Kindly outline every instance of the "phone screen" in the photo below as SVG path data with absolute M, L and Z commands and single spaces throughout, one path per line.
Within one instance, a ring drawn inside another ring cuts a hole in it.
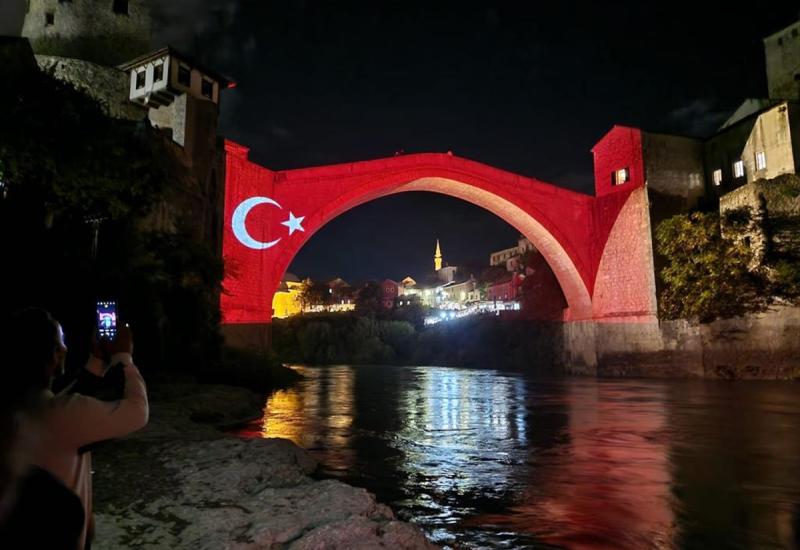
M 98 336 L 102 339 L 107 339 L 112 340 L 116 337 L 117 331 L 117 304 L 113 301 L 98 301 L 96 310 L 97 312 L 97 322 Z

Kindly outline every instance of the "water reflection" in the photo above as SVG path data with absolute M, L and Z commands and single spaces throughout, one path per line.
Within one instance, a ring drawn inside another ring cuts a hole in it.
M 800 404 L 796 387 L 787 384 L 571 380 L 543 382 L 512 373 L 430 367 L 339 367 L 298 368 L 306 378 L 297 386 L 268 397 L 264 419 L 241 431 L 244 435 L 289 438 L 311 451 L 320 461 L 324 473 L 370 489 L 405 518 L 419 523 L 436 543 L 461 548 L 794 548 L 800 498 Z
M 660 386 L 587 382 L 579 380 L 563 385 L 563 401 L 570 414 L 566 432 L 568 438 L 545 451 L 539 449 L 530 455 L 529 480 L 512 505 L 501 514 L 483 514 L 470 519 L 470 524 L 499 527 L 535 535 L 536 540 L 561 547 L 578 548 L 669 548 L 673 546 L 674 534 L 671 495 L 669 490 L 668 437 L 665 427 L 664 390 Z

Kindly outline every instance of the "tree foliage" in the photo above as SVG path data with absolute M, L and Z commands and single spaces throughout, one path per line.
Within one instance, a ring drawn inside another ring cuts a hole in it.
M 332 295 L 330 287 L 324 283 L 308 279 L 304 282 L 299 295 L 299 300 L 303 309 L 306 310 L 319 306 L 329 305 L 332 301 Z
M 686 215 L 677 215 L 662 222 L 655 231 L 657 252 L 666 259 L 666 265 L 659 274 L 663 285 L 659 298 L 660 314 L 666 318 L 689 318 L 696 317 L 703 321 L 735 316 L 762 309 L 766 302 L 757 276 L 749 271 L 748 266 L 751 260 L 751 253 L 745 245 L 722 237 L 720 229 L 720 217 L 716 214 L 699 212 Z
M 37 69 L 32 57 L 29 63 L 4 64 L 0 50 L 0 74 L 5 81 L 0 90 L 0 180 L 8 192 L 0 196 L 0 252 L 5 261 L 0 280 L 7 299 L 2 302 L 2 310 L 28 305 L 40 305 L 54 312 L 71 335 L 72 359 L 82 360 L 82 339 L 87 341 L 93 318 L 94 301 L 100 297 L 118 299 L 122 316 L 133 325 L 137 335 L 137 353 L 154 368 L 178 360 L 193 367 L 214 357 L 219 346 L 217 294 L 222 272 L 220 261 L 206 243 L 199 242 L 187 231 L 152 233 L 140 223 L 152 206 L 167 195 L 166 157 L 159 149 L 162 140 L 147 124 L 107 118 L 94 100 Z M 92 256 L 93 231 L 86 218 L 101 218 L 97 258 Z
M 88 216 L 118 219 L 144 211 L 159 195 L 164 184 L 163 167 L 155 151 L 150 128 L 148 124 L 107 118 L 97 103 L 68 85 L 38 70 L 8 75 L 14 85 L 0 87 L 0 101 L 5 106 L 0 112 L 0 174 L 10 194 L 24 195 L 44 205 L 51 216 L 60 215 L 81 219 Z
M 381 313 L 383 309 L 382 303 L 383 301 L 383 289 L 380 283 L 373 281 L 369 281 L 359 290 L 356 299 L 355 308 L 358 313 L 362 315 L 377 315 Z

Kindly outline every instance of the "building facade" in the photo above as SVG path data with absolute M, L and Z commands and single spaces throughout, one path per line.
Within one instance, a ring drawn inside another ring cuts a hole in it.
M 779 99 L 800 100 L 800 20 L 764 39 L 767 78 L 770 98 Z
M 29 39 L 34 50 L 38 54 L 85 60 L 107 66 L 113 66 L 146 53 L 153 49 L 152 38 L 153 21 L 148 0 L 27 0 L 27 10 L 21 35 Z
M 522 259 L 526 252 L 535 251 L 535 248 L 530 240 L 520 235 L 516 246 L 494 252 L 490 254 L 489 263 L 490 266 L 499 266 L 504 267 L 510 272 L 519 270 L 523 268 Z
M 302 313 L 302 308 L 301 295 L 303 291 L 304 284 L 298 277 L 291 273 L 287 272 L 273 298 L 273 302 L 272 306 L 274 318 L 287 318 Z

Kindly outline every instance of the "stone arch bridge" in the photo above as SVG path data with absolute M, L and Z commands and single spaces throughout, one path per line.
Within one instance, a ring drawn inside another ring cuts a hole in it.
M 272 312 L 272 299 L 288 266 L 306 241 L 330 220 L 361 204 L 391 194 L 410 191 L 430 191 L 453 196 L 485 208 L 515 227 L 534 244 L 548 263 L 560 285 L 568 306 L 562 321 L 627 322 L 654 322 L 657 314 L 651 233 L 641 145 L 641 131 L 617 126 L 603 140 L 601 149 L 595 148 L 595 196 L 586 195 L 449 154 L 430 153 L 402 155 L 384 159 L 275 172 L 249 161 L 247 147 L 226 141 L 226 177 L 223 240 L 223 254 L 225 265 L 224 291 L 221 300 L 222 318 L 226 339 L 249 347 L 267 345 Z

